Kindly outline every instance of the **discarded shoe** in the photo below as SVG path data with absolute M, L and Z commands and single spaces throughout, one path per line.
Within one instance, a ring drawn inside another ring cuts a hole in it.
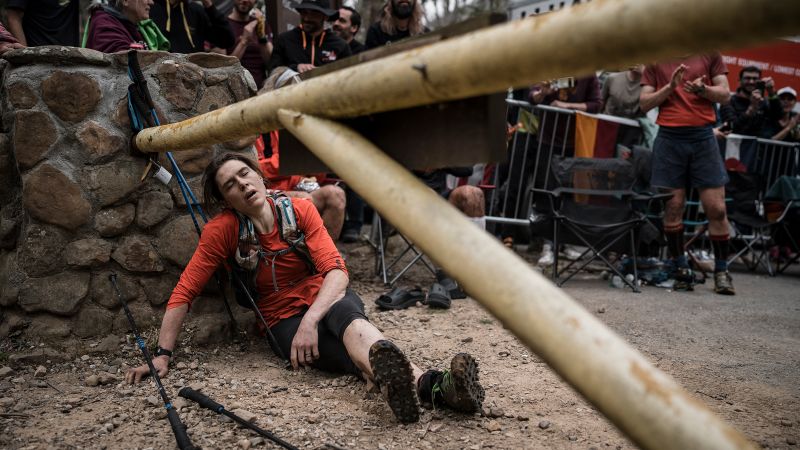
M 374 343 L 369 350 L 369 360 L 376 384 L 396 417 L 402 423 L 413 423 L 419 421 L 419 404 L 412 367 L 409 361 L 398 347 L 388 340 L 381 340 Z
M 449 292 L 442 284 L 435 282 L 431 287 L 428 294 L 427 303 L 430 308 L 447 309 L 451 307 L 451 298 Z
M 549 244 L 544 244 L 542 249 L 541 256 L 537 262 L 538 266 L 543 267 L 551 266 L 554 262 L 554 257 L 551 245 Z
M 447 406 L 456 411 L 467 413 L 473 413 L 480 410 L 486 393 L 479 382 L 478 365 L 474 358 L 466 353 L 459 353 L 452 359 L 450 369 L 442 371 L 430 370 L 420 378 L 419 393 L 420 399 L 431 404 L 434 408 L 443 403 Z
M 693 271 L 687 267 L 680 267 L 676 269 L 674 276 L 675 281 L 673 285 L 673 290 L 678 291 L 694 291 L 694 286 L 695 280 Z
M 446 274 L 443 270 L 436 270 L 436 278 L 439 284 L 441 284 L 448 292 L 451 299 L 463 299 L 467 297 L 463 290 L 462 290 L 457 282 Z
M 408 291 L 397 286 L 389 292 L 380 296 L 375 300 L 375 304 L 381 309 L 388 310 L 394 310 L 405 309 L 416 305 L 416 301 L 424 301 L 425 297 L 425 294 L 423 290 L 419 288 L 415 288 Z

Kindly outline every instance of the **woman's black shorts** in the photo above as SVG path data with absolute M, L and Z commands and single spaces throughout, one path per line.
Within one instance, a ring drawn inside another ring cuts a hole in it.
M 320 357 L 314 362 L 313 367 L 325 371 L 337 373 L 349 373 L 361 376 L 361 372 L 355 365 L 348 354 L 343 343 L 344 332 L 353 320 L 360 319 L 368 320 L 365 314 L 364 304 L 357 294 L 348 288 L 344 297 L 332 305 L 330 309 L 318 325 L 318 346 Z M 305 312 L 283 320 L 270 328 L 284 354 L 289 357 L 292 342 Z

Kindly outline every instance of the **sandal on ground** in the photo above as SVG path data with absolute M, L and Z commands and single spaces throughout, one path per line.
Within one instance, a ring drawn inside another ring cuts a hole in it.
M 450 299 L 464 299 L 467 297 L 464 291 L 462 290 L 457 282 L 446 274 L 443 270 L 437 270 L 436 274 L 436 278 L 439 284 L 440 284 L 448 291 Z
M 430 308 L 446 309 L 450 308 L 451 304 L 451 298 L 449 293 L 441 283 L 435 282 L 431 287 L 427 299 L 427 303 Z
M 394 310 L 405 309 L 415 305 L 417 301 L 421 301 L 425 299 L 425 295 L 421 288 L 415 288 L 410 290 L 406 290 L 396 286 L 389 292 L 380 296 L 375 300 L 375 304 L 381 309 L 388 310 Z

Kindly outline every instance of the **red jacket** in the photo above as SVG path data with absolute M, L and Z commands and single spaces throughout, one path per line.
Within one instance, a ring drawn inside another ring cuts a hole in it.
M 325 274 L 336 268 L 347 273 L 344 262 L 323 224 L 322 219 L 311 201 L 292 198 L 292 202 L 299 227 L 305 234 L 305 239 L 317 272 L 312 276 L 304 261 L 294 252 L 275 258 L 275 272 L 279 291 L 274 290 L 271 267 L 263 261 L 259 263 L 259 271 L 256 278 L 258 307 L 271 327 L 283 319 L 293 317 L 315 302 Z M 225 210 L 205 225 L 197 248 L 168 301 L 167 310 L 190 303 L 202 290 L 217 268 L 233 256 L 238 244 L 238 226 L 236 216 L 229 210 Z M 277 222 L 271 233 L 258 235 L 261 247 L 273 251 L 289 247 L 280 237 Z

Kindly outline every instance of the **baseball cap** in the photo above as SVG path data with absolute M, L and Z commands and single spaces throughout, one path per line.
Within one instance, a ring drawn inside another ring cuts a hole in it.
M 797 98 L 797 94 L 796 90 L 791 87 L 787 87 L 780 88 L 777 92 L 777 96 L 781 96 L 785 94 L 788 94 L 795 98 Z
M 314 10 L 320 12 L 326 16 L 330 20 L 335 20 L 338 16 L 338 10 L 331 9 L 329 0 L 303 0 L 302 2 L 293 4 L 292 7 L 297 10 Z

